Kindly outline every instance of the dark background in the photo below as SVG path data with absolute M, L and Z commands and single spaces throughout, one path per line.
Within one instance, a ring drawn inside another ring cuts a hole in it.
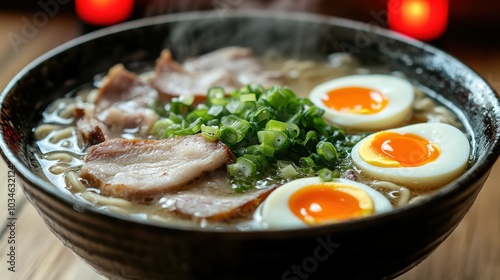
M 352 19 L 364 22 L 374 22 L 373 13 L 383 14 L 387 9 L 387 0 L 353 0 L 345 1 L 323 0 L 276 0 L 272 1 L 262 0 L 135 0 L 134 13 L 129 20 L 150 16 L 193 10 L 204 10 L 225 7 L 231 9 L 245 9 L 258 8 L 303 11 L 336 16 Z M 487 47 L 500 45 L 500 1 L 494 0 L 450 0 L 449 22 L 447 30 L 443 37 L 463 38 L 464 42 L 481 44 Z M 39 2 L 58 1 L 56 0 L 18 0 L 14 1 L 1 1 L 0 10 L 25 10 L 40 11 Z M 59 5 L 65 13 L 74 13 L 74 4 L 71 0 L 69 4 Z
M 354 0 L 346 1 L 324 0 L 281 0 L 277 1 L 261 0 L 135 0 L 136 11 L 134 18 L 190 10 L 212 9 L 218 5 L 227 5 L 239 8 L 253 8 L 257 7 L 286 9 L 287 10 L 300 10 L 344 17 L 367 22 L 374 20 L 369 11 L 378 11 L 386 9 L 387 4 L 387 0 Z M 500 1 L 494 0 L 450 0 L 450 29 L 471 28 L 487 29 L 500 28 Z M 57 0 L 16 0 L 14 1 L 1 1 L 0 5 L 0 9 L 23 10 L 39 10 L 39 1 L 45 2 Z M 73 12 L 74 8 L 73 2 L 59 6 L 68 12 Z

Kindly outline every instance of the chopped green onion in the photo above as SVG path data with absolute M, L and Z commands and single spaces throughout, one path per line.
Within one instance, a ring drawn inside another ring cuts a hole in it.
M 250 128 L 250 124 L 249 122 L 234 115 L 229 115 L 221 118 L 221 125 L 222 123 L 221 131 L 221 139 L 225 129 L 227 130 L 224 139 L 232 139 L 227 144 L 234 144 L 240 142 L 244 137 L 246 133 Z M 230 135 L 232 137 L 225 138 Z M 236 137 L 234 140 L 234 135 Z
M 240 98 L 240 102 L 255 102 L 256 100 L 256 95 L 254 94 L 241 94 L 239 100 Z
M 179 114 L 173 113 L 175 112 L 170 112 L 169 116 L 168 118 L 173 121 L 173 122 L 177 124 L 181 124 L 184 120 L 183 116 Z
M 196 121 L 200 118 L 202 118 L 204 122 L 206 121 L 215 118 L 212 116 L 207 114 L 207 109 L 203 108 L 204 109 L 198 109 L 190 112 L 185 118 L 186 122 L 191 123 Z
M 273 146 L 263 143 L 259 146 L 261 147 L 260 152 L 261 150 L 262 154 L 268 157 L 273 157 L 275 153 L 275 148 Z
M 167 103 L 163 101 L 159 100 L 157 100 L 152 104 L 152 108 L 159 116 L 163 117 L 168 116 Z
M 190 109 L 190 106 L 185 104 L 178 99 L 180 98 L 173 98 L 169 105 L 170 106 L 167 106 L 168 111 L 169 111 L 172 113 L 183 115 L 188 113 Z
M 222 87 L 214 87 L 209 90 L 205 102 L 197 104 L 194 96 L 190 95 L 176 97 L 169 102 L 157 101 L 153 107 L 162 117 L 153 125 L 150 134 L 157 138 L 162 138 L 200 133 L 209 141 L 220 141 L 225 144 L 237 158 L 236 163 L 227 166 L 231 180 L 237 191 L 244 191 L 253 188 L 259 180 L 278 180 L 319 175 L 327 178 L 340 176 L 340 172 L 352 168 L 352 163 L 348 160 L 350 151 L 354 145 L 369 134 L 359 134 L 349 135 L 345 131 L 327 123 L 323 117 L 324 110 L 315 106 L 309 99 L 296 96 L 289 88 L 275 86 L 265 90 L 262 86 L 247 86 L 227 93 Z
M 287 146 L 289 144 L 287 135 L 283 132 L 279 131 L 265 130 L 261 130 L 263 131 L 258 131 L 257 134 L 259 142 L 263 144 L 270 145 L 276 149 L 274 150 L 280 150 Z
M 251 161 L 256 164 L 257 168 L 261 170 L 265 168 L 269 165 L 269 161 L 265 158 L 267 157 L 260 155 L 246 154 L 241 157 L 244 158 L 245 158 Z
M 188 106 L 191 106 L 194 102 L 195 98 L 194 95 L 186 94 L 182 95 L 181 94 L 178 98 L 180 102 Z
M 324 114 L 324 110 L 320 108 L 314 106 L 310 106 L 304 113 L 304 115 L 307 117 L 316 119 L 323 120 L 322 118 L 317 118 L 320 117 Z
M 236 163 L 229 165 L 228 166 L 228 171 L 231 176 L 242 177 L 248 177 L 255 174 L 257 171 L 257 167 L 255 163 L 254 163 L 250 160 L 246 158 L 241 157 L 237 159 Z
M 281 91 L 291 102 L 289 103 L 295 103 L 297 96 L 293 91 L 286 87 L 282 87 L 281 90 Z
M 287 123 L 286 124 L 286 131 L 287 135 L 291 138 L 297 138 L 300 134 L 300 129 L 296 124 L 289 122 Z
M 238 114 L 245 119 L 247 119 L 252 115 L 255 110 L 256 106 L 255 102 L 251 102 L 247 101 L 248 102 L 239 102 L 239 103 L 236 109 L 233 113 Z
M 290 97 L 289 92 L 283 90 L 279 87 L 275 86 L 277 87 L 273 87 L 268 91 L 267 95 L 267 99 L 268 103 L 274 107 L 279 108 L 284 106 L 290 101 Z
M 213 120 L 208 120 L 206 123 L 206 125 L 211 126 L 219 126 L 220 124 L 220 120 L 218 119 L 211 119 Z
M 213 106 L 212 106 L 208 109 L 207 114 L 212 116 L 215 117 L 219 116 L 222 112 L 223 114 L 224 107 L 220 105 L 215 105 Z
M 327 168 L 324 168 L 318 171 L 318 176 L 319 176 L 321 180 L 326 182 L 331 181 L 335 178 L 339 178 L 340 177 L 340 173 L 339 172 L 335 172 Z
M 238 143 L 241 137 L 241 134 L 238 134 L 236 130 L 231 127 L 222 127 L 220 130 L 220 140 L 225 143 L 229 145 L 232 145 Z
M 225 109 L 230 113 L 234 115 L 236 115 L 240 113 L 241 111 L 241 107 L 240 109 L 241 102 L 238 101 L 240 100 L 229 100 L 225 106 Z
M 197 120 L 189 124 L 186 128 L 175 131 L 173 134 L 177 136 L 184 135 L 192 135 L 197 133 L 201 131 L 202 119 L 203 118 L 198 118 Z
M 271 158 L 274 156 L 275 150 L 273 146 L 262 143 L 263 144 L 249 146 L 246 148 L 247 152 L 251 154 L 261 154 L 267 157 Z
M 304 157 L 300 158 L 299 162 L 302 167 L 306 168 L 310 167 L 314 167 L 316 165 L 313 159 L 309 157 Z
M 335 147 L 332 143 L 324 141 L 320 141 L 317 145 L 316 150 L 317 148 L 317 153 L 323 157 L 328 161 L 333 161 L 337 159 L 338 157 L 337 151 Z
M 220 130 L 218 126 L 209 126 L 202 124 L 201 126 L 201 130 L 202 134 L 207 140 L 211 141 L 215 141 L 220 139 Z
M 274 138 L 273 145 L 276 150 L 280 150 L 284 148 L 289 144 L 287 135 L 283 132 L 278 131 L 274 131 L 275 136 Z
M 289 164 L 280 169 L 280 170 L 282 174 L 285 178 L 291 178 L 297 176 L 299 174 L 295 168 L 294 168 L 292 164 Z
M 274 141 L 275 137 L 275 133 L 273 131 L 263 130 L 257 132 L 259 142 L 261 143 L 268 144 L 272 145 Z
M 227 103 L 226 94 L 225 90 L 221 87 L 213 87 L 211 88 L 210 88 L 207 94 L 207 101 L 208 105 L 220 105 L 225 106 Z
M 262 106 L 258 108 L 257 108 L 250 117 L 250 120 L 257 123 L 262 121 L 266 121 L 270 119 L 275 118 L 276 114 L 274 110 L 271 108 L 267 106 Z
M 175 123 L 170 119 L 161 119 L 157 121 L 156 121 L 153 126 L 150 132 L 153 136 L 160 138 L 164 138 L 166 134 L 167 129 Z
M 313 130 L 306 132 L 305 138 L 302 143 L 302 145 L 308 147 L 312 146 L 316 146 L 318 142 L 318 133 L 315 131 L 311 131 Z
M 270 120 L 266 123 L 265 130 L 283 131 L 287 130 L 286 129 L 286 123 L 280 121 L 274 120 Z

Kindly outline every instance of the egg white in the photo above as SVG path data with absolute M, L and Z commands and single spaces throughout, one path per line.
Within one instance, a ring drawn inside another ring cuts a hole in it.
M 351 155 L 354 165 L 360 170 L 362 175 L 376 179 L 388 181 L 409 187 L 418 188 L 424 187 L 429 189 L 440 187 L 450 182 L 460 176 L 467 167 L 470 155 L 470 145 L 468 140 L 464 133 L 457 128 L 448 124 L 440 123 L 420 123 L 386 131 L 415 134 L 426 139 L 432 144 L 436 145 L 439 149 L 440 153 L 437 159 L 424 165 L 413 167 L 381 167 L 370 164 L 364 161 L 360 155 L 360 148 L 363 143 L 372 139 L 377 133 L 371 135 L 359 142 L 353 147 Z
M 324 183 L 319 177 L 311 177 L 294 180 L 280 187 L 271 193 L 266 199 L 261 206 L 260 216 L 260 220 L 264 227 L 271 229 L 284 229 L 310 227 L 311 225 L 306 224 L 291 211 L 289 207 L 289 200 L 291 195 L 300 189 L 309 186 Z M 391 210 L 392 206 L 390 202 L 387 198 L 377 191 L 364 184 L 345 179 L 335 179 L 331 182 L 335 182 L 351 186 L 362 190 L 368 194 L 372 200 L 374 205 L 374 213 L 383 213 Z
M 347 76 L 328 81 L 318 85 L 313 88 L 310 93 L 309 98 L 316 106 L 325 110 L 324 117 L 332 123 L 342 127 L 366 130 L 378 130 L 391 128 L 400 124 L 406 120 L 411 112 L 412 105 L 414 98 L 414 88 L 407 80 L 395 76 L 379 74 L 366 74 L 364 75 L 355 75 Z M 344 87 L 363 87 L 376 90 L 383 94 L 388 100 L 386 107 L 376 113 L 370 114 L 360 114 L 338 111 L 328 107 L 324 104 L 323 100 L 329 91 Z

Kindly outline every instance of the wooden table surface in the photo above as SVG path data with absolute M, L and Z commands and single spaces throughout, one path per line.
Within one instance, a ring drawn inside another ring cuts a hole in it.
M 496 163 L 488 180 L 469 213 L 448 239 L 428 258 L 415 268 L 398 278 L 398 280 L 424 279 L 446 279 L 450 280 L 473 279 L 500 279 L 500 162 Z M 16 252 L 15 273 L 8 270 L 9 251 L 8 240 L 11 232 L 7 227 L 7 186 L 8 169 L 4 161 L 0 159 L 0 230 L 0 279 L 41 279 L 45 280 L 56 279 L 81 279 L 90 280 L 104 279 L 64 246 L 47 228 L 32 206 L 26 199 L 18 186 L 16 190 L 16 226 L 15 230 Z M 32 18 L 33 13 L 0 12 L 0 90 L 25 65 L 41 54 L 58 45 L 79 35 L 79 24 L 72 16 L 59 15 L 49 19 L 47 24 L 35 29 L 32 37 L 21 42 L 13 40 L 15 34 L 20 35 L 26 19 Z M 500 92 L 500 48 L 471 40 L 456 38 L 452 40 L 443 40 L 439 46 L 456 56 L 477 71 Z

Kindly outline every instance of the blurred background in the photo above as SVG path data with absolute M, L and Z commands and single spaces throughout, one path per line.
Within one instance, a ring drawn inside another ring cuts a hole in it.
M 364 0 L 339 1 L 317 0 L 120 0 L 18 0 L 16 1 L 1 1 L 0 6 L 0 42 L 0 50 L 13 49 L 16 53 L 26 46 L 34 34 L 23 35 L 22 32 L 34 33 L 48 25 L 55 25 L 59 19 L 66 18 L 68 23 L 75 24 L 70 37 L 92 31 L 99 28 L 135 19 L 165 14 L 196 10 L 216 10 L 222 15 L 233 10 L 256 9 L 271 9 L 293 11 L 302 11 L 351 19 L 391 29 L 450 51 L 460 51 L 461 46 L 473 46 L 480 47 L 484 50 L 493 50 L 500 46 L 500 1 L 490 0 Z M 60 39 L 54 42 L 67 41 L 66 34 L 60 34 Z M 10 56 L 0 58 L 0 63 L 5 62 Z M 448 46 L 455 43 L 459 46 Z
M 360 0 L 342 1 L 320 0 L 124 0 L 120 1 L 112 0 L 86 0 L 80 1 L 76 0 L 42 0 L 38 1 L 28 0 L 18 0 L 16 1 L 1 1 L 0 6 L 1 10 L 39 11 L 42 5 L 52 2 L 57 3 L 62 11 L 70 13 L 75 12 L 75 2 L 98 3 L 102 6 L 111 5 L 120 6 L 124 4 L 133 6 L 133 12 L 130 19 L 169 13 L 193 10 L 201 10 L 223 8 L 239 9 L 252 8 L 275 8 L 285 10 L 305 11 L 329 15 L 345 17 L 368 22 L 374 20 L 369 11 L 379 11 L 387 9 L 389 0 Z M 494 27 L 499 27 L 500 21 L 500 2 L 493 0 L 451 0 L 447 1 L 437 0 L 401 0 L 392 2 L 415 2 L 428 3 L 432 6 L 439 2 L 449 2 L 449 21 L 451 30 L 462 28 L 471 29 L 471 28 L 490 29 Z
M 126 14 L 123 18 L 117 19 L 113 23 L 145 17 L 194 10 L 206 10 L 210 9 L 231 10 L 252 9 L 259 8 L 309 12 L 348 18 L 365 22 L 377 21 L 381 15 L 387 16 L 389 7 L 394 5 L 413 6 L 413 13 L 418 13 L 418 6 L 429 5 L 431 10 L 446 3 L 448 7 L 437 12 L 449 15 L 445 35 L 465 34 L 486 35 L 491 31 L 498 31 L 500 26 L 500 2 L 493 0 L 482 0 L 478 1 L 470 0 L 361 0 L 341 1 L 319 0 L 120 0 L 42 0 L 38 1 L 28 0 L 18 0 L 16 1 L 1 1 L 0 6 L 0 11 L 31 11 L 36 12 L 52 8 L 54 4 L 58 6 L 58 13 L 79 14 L 80 18 L 88 23 L 100 25 L 98 16 L 94 16 L 94 22 L 89 22 L 84 10 L 99 9 L 103 10 L 110 9 L 105 15 L 109 18 L 111 14 Z M 428 11 L 429 15 L 438 20 L 441 15 Z M 125 12 L 125 7 L 131 7 L 131 13 Z M 488 36 L 492 39 L 497 40 L 498 36 Z M 420 13 L 427 13 L 420 8 Z M 412 17 L 410 10 L 407 16 Z M 49 17 L 53 16 L 49 12 Z M 107 25 L 110 23 L 100 24 Z
M 339 1 L 323 0 L 280 0 L 276 1 L 254 0 L 17 0 L 0 2 L 0 91 L 20 69 L 42 54 L 59 45 L 83 34 L 110 25 L 145 17 L 195 10 L 215 10 L 222 14 L 235 10 L 252 9 L 270 9 L 307 12 L 351 19 L 387 28 L 427 42 L 453 55 L 475 70 L 499 92 L 500 88 L 500 1 L 490 0 L 360 0 Z M 500 279 L 500 211 L 498 182 L 500 178 L 500 164 L 497 163 L 492 175 L 467 216 L 451 236 L 423 263 L 405 275 L 401 276 L 399 280 L 422 279 Z M 19 262 L 18 272 L 4 276 L 6 235 L 0 234 L 0 279 L 104 279 L 69 252 L 49 231 L 18 188 L 17 198 L 19 202 L 18 254 Z M 5 201 L 5 193 L 2 179 L 0 183 L 0 201 Z M 5 163 L 0 159 L 0 176 L 4 175 Z

